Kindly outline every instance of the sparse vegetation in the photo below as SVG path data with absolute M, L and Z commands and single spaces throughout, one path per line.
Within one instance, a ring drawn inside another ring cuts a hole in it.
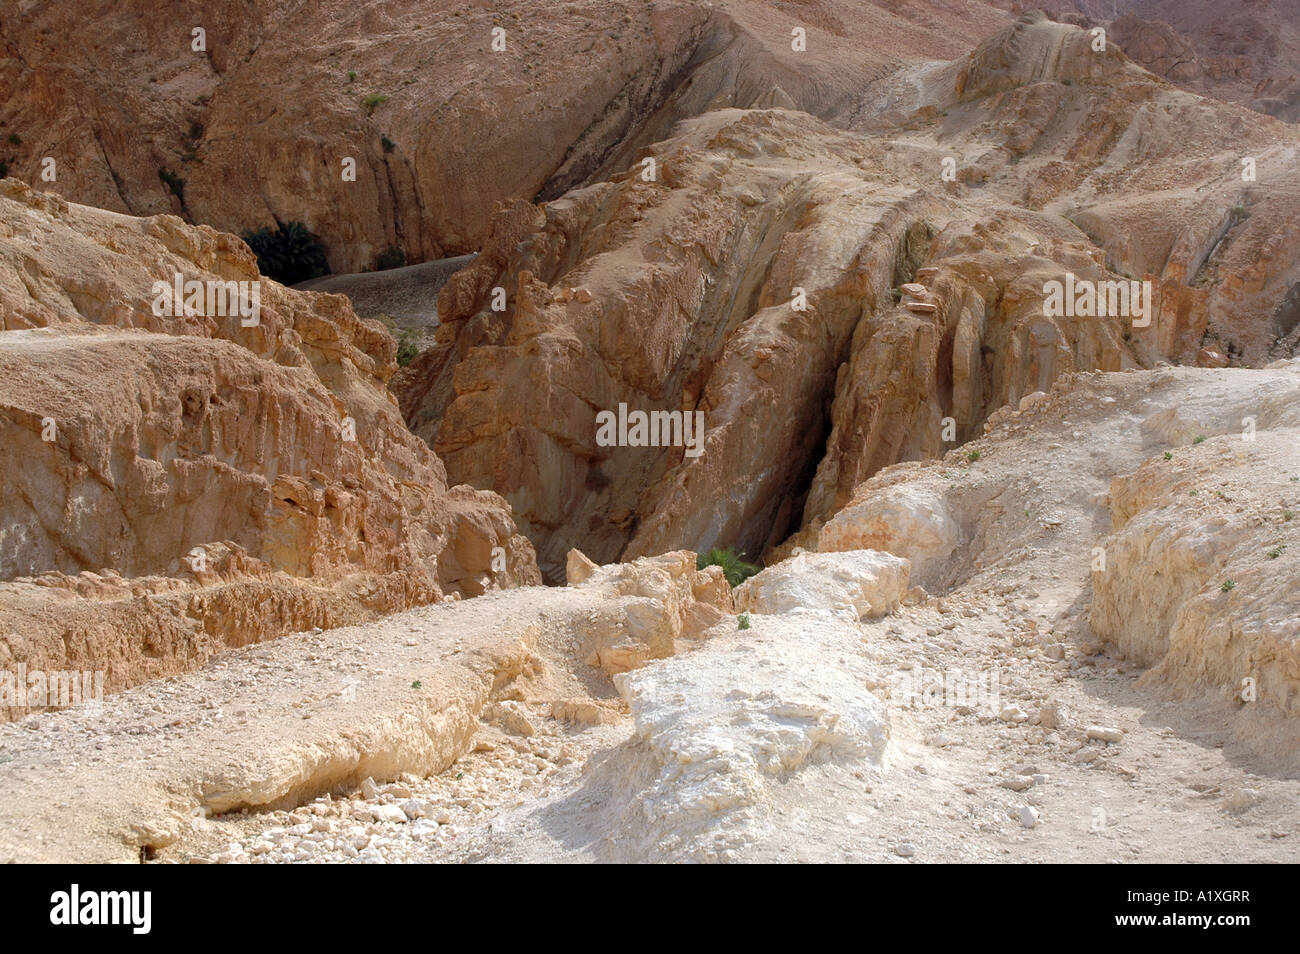
M 403 250 L 395 246 L 390 245 L 377 256 L 374 270 L 379 271 L 402 267 L 406 264 L 405 254 Z
M 697 569 L 702 570 L 707 566 L 716 565 L 721 567 L 730 586 L 734 588 L 748 578 L 761 571 L 761 567 L 751 563 L 747 562 L 732 549 L 711 548 L 707 553 L 697 555 Z
M 1207 439 L 1206 435 L 1197 435 L 1192 442 L 1194 445 L 1198 445 L 1202 443 Z
M 376 316 L 376 320 L 380 321 L 397 341 L 396 362 L 401 367 L 406 367 L 417 357 L 422 350 L 421 345 L 421 337 L 417 329 L 400 329 L 391 317 L 385 314 Z
M 15 146 L 21 145 L 23 141 L 19 134 L 15 133 L 10 133 L 7 138 L 9 143 Z
M 1267 553 L 1268 559 L 1276 559 L 1280 557 L 1282 553 L 1286 548 L 1286 544 L 1280 544 Z
M 1221 586 L 1221 591 L 1226 593 L 1234 589 L 1235 585 L 1235 581 L 1230 579 L 1224 581 Z
M 981 451 L 974 449 L 967 453 L 967 459 L 971 464 L 979 460 L 981 456 Z
M 183 192 L 185 184 L 185 180 L 166 168 L 159 168 L 158 175 L 161 181 L 169 188 L 170 192 L 183 202 L 184 200 Z
M 398 365 L 402 367 L 409 365 L 422 350 L 419 345 L 417 333 L 411 329 L 405 329 L 397 337 L 398 344 L 396 358 Z
M 1167 461 L 1172 459 L 1173 455 L 1171 452 L 1167 451 L 1163 453 L 1163 459 Z
M 387 101 L 388 97 L 380 94 L 367 94 L 361 101 L 367 112 L 367 116 L 373 115 L 375 109 Z
M 387 135 L 381 136 L 381 145 L 385 153 L 392 153 L 395 148 L 395 144 Z
M 257 257 L 259 271 L 287 286 L 328 274 L 329 270 L 324 247 L 302 222 L 281 223 L 276 230 L 264 228 L 244 233 L 242 237 Z
M 738 630 L 746 630 L 750 629 L 750 618 L 748 612 L 742 613 L 737 617 L 738 625 Z
M 349 70 L 347 73 L 348 81 L 350 83 L 355 82 L 358 74 L 354 71 Z
M 418 689 L 422 688 L 422 680 L 417 679 L 412 682 L 411 688 Z

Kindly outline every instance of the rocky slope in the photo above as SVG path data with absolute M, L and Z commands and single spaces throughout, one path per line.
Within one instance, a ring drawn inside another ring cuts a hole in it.
M 418 604 L 537 579 L 532 547 L 515 531 L 508 506 L 494 493 L 448 486 L 441 462 L 405 429 L 385 384 L 395 369 L 393 339 L 377 324 L 358 320 L 343 297 L 294 292 L 260 278 L 250 250 L 233 237 L 164 216 L 140 219 L 74 205 L 8 178 L 0 185 L 0 434 L 6 460 L 0 479 L 0 662 L 45 670 L 103 670 L 109 691 L 198 665 L 216 650 L 318 625 L 339 625 Z M 171 286 L 178 275 L 185 281 L 259 282 L 259 313 L 201 304 L 169 316 L 153 282 Z
M 766 0 L 591 0 L 541 5 L 525 0 L 468 4 L 453 0 L 401 4 L 330 1 L 287 8 L 220 0 L 174 16 L 159 17 L 150 2 L 103 2 L 77 8 L 36 5 L 12 11 L 0 24 L 0 133 L 21 140 L 0 154 L 13 173 L 35 184 L 46 156 L 57 159 L 58 179 L 49 186 L 74 201 L 138 215 L 170 212 L 232 232 L 280 222 L 303 221 L 322 238 L 335 272 L 368 269 L 388 247 L 401 248 L 411 263 L 478 250 L 488 231 L 495 201 L 552 197 L 624 167 L 642 145 L 662 139 L 676 120 L 719 106 L 793 106 L 821 115 L 851 112 L 872 80 L 900 63 L 960 54 L 970 38 L 1006 23 L 1007 13 L 975 0 L 924 3 L 902 8 L 821 1 L 791 7 Z M 812 36 L 804 54 L 790 49 L 795 26 Z M 343 158 L 355 159 L 356 181 L 343 181 Z M 195 50 L 194 29 L 204 29 L 203 50 Z
M 1115 47 L 1096 53 L 1086 31 L 1029 16 L 983 43 L 966 59 L 914 68 L 855 130 L 835 129 L 802 112 L 718 110 L 680 124 L 633 169 L 539 206 L 519 202 L 500 211 L 480 256 L 440 292 L 438 342 L 394 381 L 409 425 L 439 451 L 454 479 L 500 491 L 511 502 L 549 580 L 557 578 L 566 551 L 574 545 L 604 561 L 684 547 L 732 546 L 756 555 L 843 505 L 855 485 L 890 462 L 932 455 L 975 434 L 989 413 L 1075 369 L 1109 370 L 1194 359 L 1202 348 L 1249 364 L 1292 351 L 1297 333 L 1300 249 L 1283 237 L 1300 225 L 1296 131 L 1274 120 L 1178 91 L 1134 66 Z M 1149 280 L 1153 299 L 1144 317 L 1044 316 L 1044 286 L 1068 273 L 1093 281 Z M 680 447 L 608 447 L 598 443 L 598 414 L 619 408 L 702 414 L 707 434 L 696 455 Z M 1254 157 L 1257 179 L 1241 181 L 1242 155 Z
M 1241 104 L 1292 123 L 1300 122 L 1300 5 L 1294 0 L 1265 0 L 1261 2 L 1225 4 L 1208 0 L 1127 0 L 1122 5 L 1106 0 L 1044 0 L 1036 5 L 1059 18 L 1088 27 L 1100 26 L 1135 62 L 1184 88 Z
M 1264 0 L 1218 23 L 1202 4 L 1058 2 L 1051 18 L 974 0 L 492 3 L 241 5 L 226 1 L 168 19 L 127 1 L 74 18 L 63 8 L 28 4 L 0 22 L 0 160 L 21 178 L 0 178 L 0 715 L 0 809 L 0 861 L 73 861 L 1294 861 L 1300 830 L 1300 517 L 1300 133 L 1288 122 L 1289 26 L 1241 63 L 1232 44 L 1265 34 L 1294 0 Z M 336 275 L 291 290 L 263 277 L 234 230 L 298 218 L 324 238 Z M 106 700 L 35 713 L 9 690 L 14 669 L 54 676 L 106 671 Z M 716 544 L 765 564 L 739 587 L 695 556 Z M 158 283 L 190 282 L 220 299 L 169 308 Z M 404 369 L 391 331 L 434 337 Z
M 1298 689 L 1297 540 L 1300 461 L 1295 457 L 1300 361 L 1260 370 L 1192 369 L 1064 375 L 1049 392 L 997 413 L 964 453 L 888 467 L 860 487 L 856 499 L 799 552 L 729 592 L 717 569 L 696 573 L 689 552 L 597 568 L 575 551 L 571 586 L 502 592 L 231 652 L 197 672 L 113 695 L 98 714 L 75 709 L 0 728 L 0 859 L 256 862 L 553 861 L 1296 861 L 1300 829 L 1300 737 L 1293 722 Z M 1168 644 L 1150 638 L 1160 613 L 1168 615 Z M 1239 429 L 1242 413 L 1257 418 L 1253 441 Z

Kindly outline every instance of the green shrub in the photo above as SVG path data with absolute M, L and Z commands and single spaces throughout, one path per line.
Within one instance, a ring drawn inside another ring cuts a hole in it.
M 746 630 L 750 629 L 750 619 L 749 614 L 746 612 L 741 614 L 737 617 L 738 625 L 738 630 Z
M 381 136 L 381 145 L 384 153 L 392 153 L 395 148 L 395 144 L 387 135 Z
M 707 566 L 716 565 L 721 567 L 730 586 L 734 588 L 747 579 L 760 571 L 761 567 L 747 562 L 732 549 L 712 548 L 705 554 L 697 554 L 697 569 L 702 570 Z
M 266 227 L 250 232 L 245 232 L 242 237 L 256 255 L 261 273 L 287 286 L 328 274 L 329 270 L 323 246 L 302 222 L 281 223 L 275 231 Z
M 396 358 L 398 365 L 402 367 L 408 366 L 421 351 L 419 346 L 417 333 L 411 329 L 405 329 L 397 337 L 398 344 Z
M 375 109 L 387 101 L 387 97 L 379 94 L 369 94 L 362 98 L 362 104 L 366 109 L 368 116 L 372 115 Z

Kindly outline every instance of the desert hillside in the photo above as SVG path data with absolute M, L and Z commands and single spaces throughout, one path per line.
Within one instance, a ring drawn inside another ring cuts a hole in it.
M 22 6 L 0 18 L 0 389 L 0 860 L 26 862 L 408 863 L 413 862 L 1297 862 L 1300 850 L 1300 13 L 1294 0 L 1233 4 L 1044 0 L 1043 11 L 991 0 L 639 0 L 178 5 L 173 17 L 127 2 Z

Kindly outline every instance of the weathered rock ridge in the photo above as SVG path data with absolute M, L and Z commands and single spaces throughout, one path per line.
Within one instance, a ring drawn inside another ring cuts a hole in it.
M 257 324 L 239 314 L 157 313 L 154 281 L 255 282 L 260 278 L 250 251 L 236 238 L 166 216 L 139 219 L 74 205 L 6 178 L 0 186 L 0 434 L 5 460 L 0 476 L 0 662 L 37 668 L 106 670 L 110 690 L 187 668 L 218 649 L 306 628 L 358 620 L 409 606 L 537 579 L 532 547 L 515 531 L 508 506 L 493 492 L 448 486 L 441 461 L 406 430 L 385 384 L 395 369 L 395 343 L 379 324 L 358 320 L 343 297 L 296 292 L 261 278 Z
M 1296 132 L 1275 120 L 1173 89 L 1132 64 L 1117 48 L 1092 51 L 1088 32 L 1038 16 L 1025 17 L 960 60 L 921 67 L 852 132 L 789 110 L 718 110 L 681 123 L 628 171 L 541 205 L 513 203 L 500 209 L 479 259 L 451 278 L 440 294 L 438 342 L 394 381 L 408 422 L 444 458 L 453 479 L 498 490 L 510 501 L 551 580 L 575 545 L 599 561 L 720 544 L 758 555 L 844 506 L 858 483 L 889 462 L 933 456 L 975 434 L 992 411 L 1050 386 L 1060 373 L 1192 361 L 1203 347 L 1249 364 L 1295 348 L 1300 249 L 1286 238 L 1300 222 Z M 678 447 L 608 447 L 597 443 L 597 415 L 624 406 L 649 412 L 703 413 L 707 433 L 699 456 Z M 1045 284 L 1070 274 L 1089 282 L 1150 281 L 1148 315 L 1045 315 Z M 1255 159 L 1256 181 L 1241 181 L 1241 156 Z

